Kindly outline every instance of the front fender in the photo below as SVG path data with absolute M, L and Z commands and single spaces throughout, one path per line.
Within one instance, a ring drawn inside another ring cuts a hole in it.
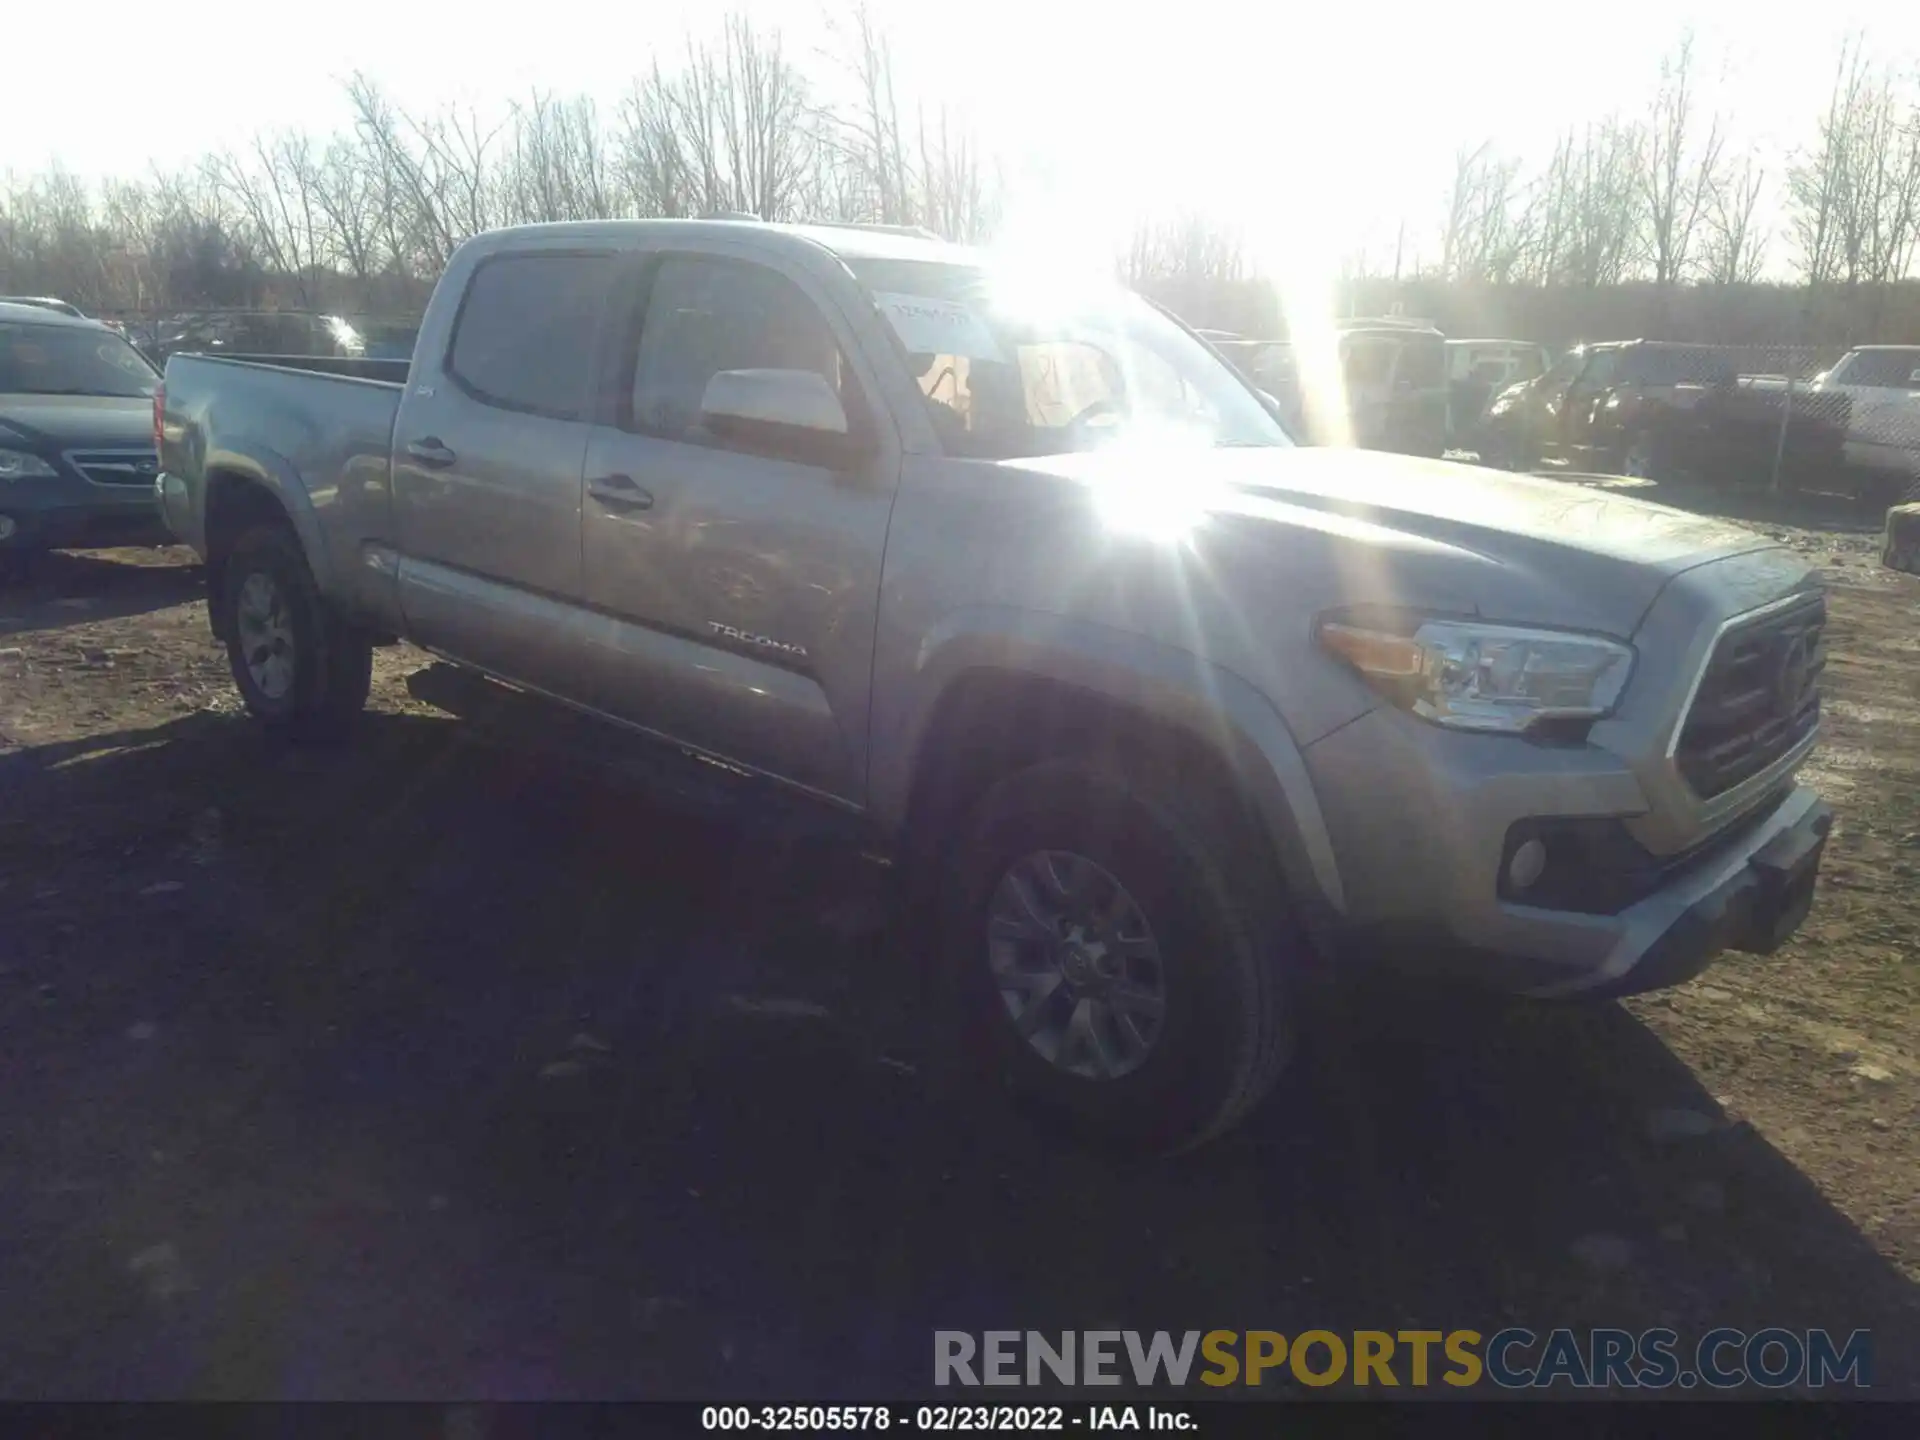
M 1182 649 L 1097 623 L 1002 606 L 974 606 L 952 614 L 929 633 L 896 675 L 876 676 L 869 811 L 885 831 L 896 834 L 905 824 L 915 774 L 931 724 L 951 686 L 972 672 L 982 671 L 1068 684 L 1115 702 L 1153 722 L 1174 727 L 1207 745 L 1227 763 L 1272 841 L 1292 894 L 1314 911 L 1342 913 L 1345 902 L 1331 841 L 1298 746 L 1276 709 L 1245 680 Z

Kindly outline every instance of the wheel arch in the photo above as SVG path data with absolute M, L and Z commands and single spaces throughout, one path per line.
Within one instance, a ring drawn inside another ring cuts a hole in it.
M 1178 764 L 1234 797 L 1290 892 L 1300 920 L 1317 939 L 1345 904 L 1331 841 L 1299 749 L 1277 711 L 1248 682 L 1191 653 L 1125 632 L 1050 616 L 1001 612 L 973 615 L 950 627 L 940 643 L 923 647 L 910 705 L 901 706 L 875 748 L 868 803 L 875 820 L 914 853 L 950 828 L 957 809 L 1009 767 L 1108 737 L 1169 749 Z
M 204 512 L 207 582 L 210 601 L 217 600 L 224 582 L 226 564 L 235 543 L 248 528 L 260 524 L 284 524 L 295 534 L 322 593 L 328 590 L 328 566 L 325 539 L 306 491 L 285 461 L 276 456 L 260 457 L 222 457 L 207 466 Z M 224 640 L 218 603 L 209 603 L 209 622 L 217 638 Z

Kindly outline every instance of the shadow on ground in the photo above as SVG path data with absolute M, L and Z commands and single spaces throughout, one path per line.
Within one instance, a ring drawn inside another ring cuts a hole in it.
M 25 575 L 0 585 L 0 637 L 144 614 L 201 598 L 205 575 L 188 550 L 174 549 L 144 551 L 119 550 L 106 554 L 55 552 L 33 555 Z
M 1126 1163 L 1062 1147 L 997 1099 L 937 1081 L 908 965 L 872 933 L 877 872 L 843 843 L 722 821 L 547 762 L 486 748 L 449 720 L 373 714 L 350 750 L 275 751 L 241 721 L 209 716 L 0 759 L 0 1085 L 0 1392 L 15 1396 L 907 1397 L 928 1387 L 932 1328 L 1500 1328 L 1506 1324 L 1873 1328 L 1879 1384 L 1913 1387 L 1914 1290 L 1762 1137 L 1739 1125 L 1669 1144 L 1649 1138 L 1651 1111 L 1718 1112 L 1688 1070 L 1622 1008 L 1538 1009 L 1399 992 L 1318 997 L 1304 1054 L 1275 1101 L 1229 1142 L 1175 1164 Z

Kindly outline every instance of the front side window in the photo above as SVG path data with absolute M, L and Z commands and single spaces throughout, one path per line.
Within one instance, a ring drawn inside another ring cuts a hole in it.
M 1738 374 L 1730 361 L 1712 351 L 1687 348 L 1649 348 L 1634 352 L 1627 374 L 1636 383 L 1659 386 L 1688 384 L 1714 386 L 1734 384 Z
M 922 394 L 944 450 L 959 457 L 994 460 L 1044 456 L 1090 449 L 1131 435 L 1156 434 L 1207 445 L 1286 445 L 1291 442 L 1243 380 L 1196 339 L 1143 301 L 1114 286 L 1064 296 L 1059 290 L 1033 293 L 984 268 L 947 262 L 865 258 L 847 262 L 892 334 Z
M 469 394 L 486 404 L 562 419 L 584 417 L 600 317 L 606 310 L 613 265 L 611 256 L 528 252 L 485 260 L 473 273 L 457 319 L 448 362 L 449 372 Z
M 1549 388 L 1568 385 L 1580 371 L 1586 361 L 1588 352 L 1580 348 L 1563 354 L 1547 369 L 1542 378 L 1543 387 Z
M 667 439 L 714 443 L 701 424 L 702 401 L 713 375 L 730 370 L 780 369 L 809 371 L 823 376 L 850 415 L 854 412 L 846 364 L 824 314 L 791 280 L 767 268 L 745 262 L 674 255 L 662 261 L 651 283 L 635 367 L 630 406 L 631 427 Z
M 159 378 L 153 367 L 125 341 L 107 331 L 89 327 L 0 322 L 0 394 L 82 395 L 128 397 L 151 396 Z

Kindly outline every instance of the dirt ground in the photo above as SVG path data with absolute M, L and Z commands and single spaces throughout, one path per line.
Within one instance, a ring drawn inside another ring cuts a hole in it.
M 1879 569 L 1868 533 L 1758 514 L 1749 520 L 1827 563 L 1833 587 L 1826 740 L 1809 772 L 1840 812 L 1812 919 L 1775 957 L 1730 957 L 1685 988 L 1621 1005 L 1547 1007 L 1372 986 L 1313 998 L 1303 1054 L 1274 1101 L 1227 1143 L 1176 1164 L 1127 1164 L 1063 1148 L 1007 1107 L 937 1080 L 912 979 L 874 932 L 882 874 L 835 837 L 692 790 L 633 784 L 514 746 L 428 702 L 439 672 L 405 649 L 380 654 L 373 712 L 349 749 L 274 750 L 247 724 L 205 625 L 199 575 L 182 551 L 56 556 L 33 585 L 0 598 L 0 1393 L 16 1397 L 909 1397 L 929 1383 L 933 1329 L 1676 1327 L 1872 1329 L 1877 1392 L 1920 1395 L 1920 583 Z

